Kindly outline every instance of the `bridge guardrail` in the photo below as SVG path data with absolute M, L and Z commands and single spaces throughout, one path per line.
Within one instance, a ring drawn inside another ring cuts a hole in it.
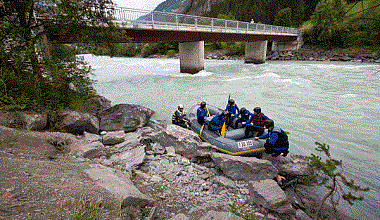
M 119 7 L 115 7 L 113 13 L 113 20 L 118 23 L 128 22 L 133 23 L 161 24 L 177 27 L 196 27 L 208 28 L 211 30 L 215 29 L 219 29 L 247 31 L 257 31 L 274 33 L 278 33 L 299 34 L 301 30 L 294 28 L 271 25 L 238 21 L 229 20 L 214 18 L 180 14 L 166 12 L 145 10 L 128 8 Z
M 105 13 L 111 14 L 112 18 L 115 23 L 140 23 L 156 25 L 157 24 L 170 26 L 178 28 L 181 27 L 189 27 L 207 29 L 211 31 L 216 29 L 220 30 L 241 31 L 257 31 L 271 33 L 276 33 L 299 34 L 301 30 L 294 28 L 254 23 L 221 19 L 216 18 L 196 16 L 183 14 L 179 14 L 167 12 L 145 10 L 119 7 L 112 7 Z M 54 4 L 44 0 L 40 0 L 39 5 L 49 11 L 48 15 L 41 14 L 37 15 L 36 17 L 42 17 L 47 16 L 54 11 Z

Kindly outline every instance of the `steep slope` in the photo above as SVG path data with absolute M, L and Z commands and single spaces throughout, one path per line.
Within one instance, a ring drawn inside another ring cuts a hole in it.
M 191 0 L 166 0 L 157 6 L 154 10 L 155 11 L 171 12 L 176 13 L 182 13 L 184 9 L 190 1 Z

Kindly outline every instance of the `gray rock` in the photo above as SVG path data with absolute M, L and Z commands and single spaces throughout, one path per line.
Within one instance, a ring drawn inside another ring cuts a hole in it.
M 86 132 L 84 132 L 84 137 L 85 141 L 90 143 L 91 142 L 101 142 L 102 140 L 100 135 L 90 133 Z
M 178 126 L 174 126 L 178 128 L 179 128 L 180 132 L 184 132 L 180 130 L 182 129 L 185 130 L 184 135 L 185 136 L 181 136 L 180 133 L 177 133 L 173 132 L 172 126 L 168 125 L 169 131 L 169 133 L 165 130 L 148 134 L 146 138 L 144 139 L 142 144 L 148 145 L 152 145 L 152 143 L 158 143 L 162 146 L 166 148 L 169 147 L 173 147 L 175 150 L 176 154 L 177 154 L 181 155 L 190 159 L 195 157 L 197 154 L 197 149 L 198 144 L 197 140 L 194 140 L 192 135 L 188 136 L 185 135 L 186 129 L 184 129 Z M 175 135 L 176 136 L 171 135 L 174 133 Z
M 155 130 L 155 132 L 164 130 L 166 126 L 161 121 L 153 120 L 152 119 L 148 121 L 145 126 L 153 129 L 154 132 Z
M 296 219 L 301 220 L 311 220 L 311 219 L 303 210 L 299 209 L 297 209 L 296 212 Z
M 99 127 L 99 120 L 94 116 L 88 113 L 81 113 L 74 111 L 62 111 L 59 115 L 59 116 L 62 120 L 60 122 L 60 126 L 68 132 L 70 133 L 77 134 L 82 134 L 86 131 L 87 132 L 94 133 L 94 134 L 98 133 Z
M 90 113 L 96 116 L 101 112 L 105 110 L 106 109 L 111 108 L 111 101 L 102 96 L 98 95 L 96 95 L 90 99 L 89 102 L 90 105 L 89 112 Z
M 253 181 L 249 181 L 249 188 L 251 200 L 254 203 L 279 214 L 284 217 L 288 217 L 289 218 L 294 217 L 296 211 L 292 208 L 291 204 L 283 190 L 282 190 L 274 180 L 266 179 L 267 180 Z
M 234 180 L 241 180 L 250 181 L 268 179 L 272 179 L 278 175 L 278 170 L 273 166 L 271 162 L 264 160 L 258 159 L 254 157 L 246 157 L 234 156 L 226 154 L 218 153 L 212 153 L 211 157 L 217 166 L 222 169 L 224 174 Z
M 286 157 L 280 156 L 274 157 L 270 155 L 266 154 L 264 154 L 261 159 L 270 161 L 278 170 L 280 175 L 285 176 L 290 176 L 294 177 L 301 176 L 305 176 L 310 175 L 309 165 L 308 164 L 309 160 L 304 156 L 300 155 L 289 155 Z
M 127 206 L 131 206 L 140 207 L 146 205 L 150 205 L 154 203 L 153 199 L 147 196 L 142 193 L 135 187 L 130 179 L 130 176 L 126 173 L 113 169 L 97 164 L 86 170 L 85 171 L 89 176 L 95 183 L 108 191 L 115 196 L 115 198 L 122 201 L 121 206 L 123 208 Z
M 128 132 L 134 131 L 146 125 L 150 118 L 154 113 L 154 111 L 145 107 L 139 105 L 125 104 L 119 104 L 107 109 L 103 111 L 98 114 L 100 119 L 100 129 L 106 131 L 118 131 L 122 130 Z
M 47 114 L 27 114 L 23 112 L 21 113 L 21 117 L 23 121 L 24 128 L 28 130 L 40 131 L 46 128 L 47 124 Z
M 114 145 L 119 144 L 125 141 L 125 132 L 123 131 L 114 131 L 112 132 L 108 132 L 104 135 L 101 136 L 103 144 L 106 145 Z
M 206 215 L 201 218 L 201 220 L 235 220 L 245 220 L 241 217 L 237 216 L 234 214 L 230 212 L 225 212 L 209 211 Z
M 168 147 L 166 147 L 166 151 L 168 156 L 174 157 L 175 155 L 175 151 L 174 147 L 170 146 Z
M 123 165 L 124 167 L 129 168 L 142 163 L 145 157 L 145 146 L 140 146 L 127 151 L 123 152 L 120 154 L 111 156 L 110 160 L 115 164 Z
M 127 150 L 129 150 L 136 147 L 140 145 L 140 141 L 142 137 L 141 138 L 141 134 L 137 133 L 128 133 L 126 134 L 122 134 L 123 136 L 124 141 L 121 143 L 114 145 L 114 148 L 118 150 L 120 152 Z
M 189 218 L 185 215 L 181 213 L 179 214 L 178 214 L 171 218 L 170 220 L 189 220 Z
M 152 150 L 154 154 L 164 154 L 166 151 L 166 149 L 158 143 L 154 143 L 152 146 Z
M 217 185 L 222 186 L 228 188 L 236 188 L 236 186 L 235 182 L 225 177 L 221 176 L 216 176 L 214 177 L 213 177 L 211 182 L 214 183 L 219 184 Z
M 71 147 L 74 154 L 80 157 L 82 157 L 90 159 L 99 158 L 102 156 L 106 156 L 105 149 L 104 145 L 100 142 L 93 142 L 89 143 L 82 141 L 81 142 L 77 142 L 72 145 Z

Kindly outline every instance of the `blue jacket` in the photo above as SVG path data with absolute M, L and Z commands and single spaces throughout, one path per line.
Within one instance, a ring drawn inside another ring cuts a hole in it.
M 267 139 L 267 142 L 272 146 L 272 150 L 282 152 L 286 151 L 288 148 L 288 141 L 286 141 L 287 143 L 287 147 L 281 146 L 276 146 L 276 142 L 278 141 L 280 133 L 281 133 L 281 128 L 277 126 L 274 126 L 273 130 L 264 135 L 260 136 L 259 139 Z
M 201 117 L 203 118 L 207 116 L 207 112 L 205 108 L 203 108 L 199 107 L 197 110 L 197 116 L 198 118 Z
M 231 113 L 232 115 L 233 113 L 236 118 L 240 113 L 238 106 L 235 104 L 231 106 L 228 104 L 227 105 L 225 110 L 230 113 Z
M 247 109 L 245 114 L 241 114 L 241 111 L 240 113 L 240 117 L 242 120 L 242 121 L 246 122 L 250 119 L 253 114 L 251 113 L 250 113 Z
M 223 125 L 226 119 L 226 117 L 220 114 L 215 116 L 214 116 L 209 124 L 209 128 L 212 130 L 217 130 L 221 129 L 221 128 Z

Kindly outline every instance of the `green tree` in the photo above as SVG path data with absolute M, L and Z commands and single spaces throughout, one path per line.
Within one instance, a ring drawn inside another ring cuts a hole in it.
M 316 151 L 322 152 L 326 158 L 324 162 L 321 156 L 313 154 L 309 157 L 310 161 L 310 170 L 313 174 L 302 180 L 307 183 L 313 183 L 324 187 L 328 190 L 327 194 L 323 196 L 317 208 L 316 218 L 321 218 L 321 210 L 327 199 L 330 199 L 331 203 L 335 209 L 339 203 L 339 199 L 342 198 L 352 205 L 355 201 L 365 199 L 361 196 L 356 196 L 352 194 L 351 190 L 356 192 L 361 191 L 369 191 L 369 188 L 363 188 L 359 186 L 355 185 L 354 180 L 348 180 L 342 173 L 343 169 L 341 160 L 337 160 L 332 157 L 329 150 L 331 146 L 316 142 Z
M 312 44 L 320 44 L 327 47 L 336 46 L 342 47 L 347 45 L 345 45 L 347 34 L 347 29 L 344 24 L 345 12 L 344 6 L 346 4 L 344 0 L 323 0 L 319 2 L 313 15 L 311 19 L 312 28 L 310 30 L 306 35 L 305 40 Z
M 274 25 L 283 26 L 292 26 L 293 24 L 292 15 L 292 11 L 290 7 L 282 9 L 275 15 Z
M 83 61 L 76 57 L 74 47 L 56 44 L 48 40 L 46 36 L 55 36 L 59 37 L 66 33 L 83 41 L 90 40 L 94 35 L 89 34 L 88 26 L 95 26 L 101 24 L 112 26 L 109 20 L 110 12 L 109 8 L 113 5 L 110 0 L 72 0 L 68 1 L 48 0 L 3 0 L 0 10 L 0 109 L 28 109 L 40 111 L 47 108 L 68 108 L 76 100 L 84 100 L 92 95 L 94 91 L 91 86 L 90 73 L 91 69 Z M 101 33 L 102 37 L 107 37 L 106 35 Z

